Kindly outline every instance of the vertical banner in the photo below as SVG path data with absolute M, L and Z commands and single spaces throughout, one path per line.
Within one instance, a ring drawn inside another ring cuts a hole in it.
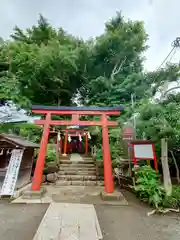
M 18 176 L 19 171 L 22 158 L 24 150 L 18 149 L 14 149 L 12 152 L 12 153 L 8 167 L 6 173 L 5 177 L 0 194 L 0 196 L 12 196 L 14 193 L 15 188 Z

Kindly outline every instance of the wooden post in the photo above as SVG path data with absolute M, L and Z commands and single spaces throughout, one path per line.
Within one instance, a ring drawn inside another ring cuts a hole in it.
M 61 137 L 60 144 L 60 154 L 64 153 L 63 152 L 63 142 Z
M 87 155 L 88 151 L 88 135 L 86 133 L 85 138 L 85 152 Z
M 103 150 L 104 168 L 104 176 L 105 188 L 105 192 L 110 194 L 114 192 L 114 184 L 112 172 L 111 156 L 110 151 L 109 140 L 108 131 L 107 120 L 107 116 L 108 115 L 104 114 L 102 116 L 103 125 L 102 126 L 102 133 L 103 147 L 102 145 Z
M 164 186 L 166 193 L 167 196 L 171 196 L 172 192 L 172 186 L 170 174 L 168 160 L 168 146 L 167 139 L 161 139 L 161 158 L 163 173 Z
M 58 138 L 58 134 L 57 133 L 56 146 L 56 164 L 59 164 L 60 156 L 60 149 L 59 151 L 60 147 L 60 142 Z
M 94 147 L 94 158 L 96 158 L 97 148 L 95 144 Z
M 34 191 L 38 191 L 40 190 L 40 186 L 42 182 L 42 178 L 44 167 L 45 160 L 46 156 L 46 152 L 47 148 L 49 134 L 50 130 L 49 129 L 49 123 L 51 119 L 51 115 L 49 114 L 47 114 L 44 126 L 43 134 L 41 139 L 40 148 L 37 160 L 36 165 L 32 182 L 32 190 Z
M 91 150 L 91 155 L 93 158 L 94 147 L 92 145 Z

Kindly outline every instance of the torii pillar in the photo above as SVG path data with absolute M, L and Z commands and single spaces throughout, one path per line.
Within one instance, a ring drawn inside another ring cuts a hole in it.
M 51 118 L 51 114 L 47 114 L 46 116 L 43 133 L 42 136 L 40 146 L 40 148 L 37 160 L 36 165 L 32 182 L 32 190 L 34 191 L 38 191 L 40 190 L 40 186 L 42 182 L 42 178 L 44 167 L 44 166 L 46 155 L 47 148 L 49 135 L 50 131 L 49 127 Z

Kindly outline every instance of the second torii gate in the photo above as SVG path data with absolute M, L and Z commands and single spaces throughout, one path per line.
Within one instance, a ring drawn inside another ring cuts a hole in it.
M 62 131 L 65 133 L 64 147 L 63 151 L 64 149 L 63 153 L 64 151 L 63 155 L 66 155 L 67 153 L 68 137 L 69 136 L 77 136 L 85 137 L 85 151 L 86 155 L 88 152 L 88 135 L 89 131 L 88 130 L 76 129 L 66 129 Z M 77 134 L 78 131 L 78 135 Z
M 119 115 L 123 108 L 122 106 L 116 107 L 68 107 L 38 106 L 32 106 L 32 113 L 38 114 L 45 115 L 45 119 L 41 120 L 36 120 L 35 123 L 44 126 L 44 128 L 40 145 L 40 149 L 37 160 L 32 185 L 32 191 L 39 191 L 41 185 L 45 159 L 46 157 L 46 151 L 48 142 L 49 132 L 50 132 L 49 127 L 52 126 L 102 126 L 102 143 L 104 166 L 104 172 L 105 192 L 110 194 L 114 192 L 114 186 L 112 170 L 111 158 L 109 142 L 108 129 L 109 126 L 116 126 L 119 124 L 115 121 L 109 121 L 107 117 L 114 115 Z M 95 116 L 99 115 L 102 119 L 99 121 L 84 121 L 80 120 L 80 115 L 88 115 Z M 71 115 L 73 119 L 69 120 L 52 120 L 52 115 Z

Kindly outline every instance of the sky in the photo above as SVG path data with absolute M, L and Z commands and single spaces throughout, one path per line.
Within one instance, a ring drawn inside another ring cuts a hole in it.
M 145 65 L 145 69 L 152 70 L 156 69 L 161 63 L 170 51 L 172 42 L 176 37 L 180 36 L 180 27 L 179 14 L 180 0 L 99 0 L 30 0 L 0 0 L 1 5 L 0 10 L 1 21 L 0 22 L 0 36 L 7 39 L 12 32 L 14 26 L 17 25 L 21 28 L 24 29 L 31 26 L 36 23 L 40 13 L 49 20 L 50 23 L 55 27 L 62 27 L 71 34 L 82 37 L 85 39 L 99 35 L 104 32 L 104 23 L 115 15 L 117 11 L 122 11 L 123 15 L 128 19 L 144 21 L 146 30 L 149 35 L 149 39 L 147 43 L 150 46 L 148 50 L 145 54 L 146 60 Z M 178 62 L 180 57 L 180 50 L 177 50 L 177 52 L 171 60 L 173 62 Z

